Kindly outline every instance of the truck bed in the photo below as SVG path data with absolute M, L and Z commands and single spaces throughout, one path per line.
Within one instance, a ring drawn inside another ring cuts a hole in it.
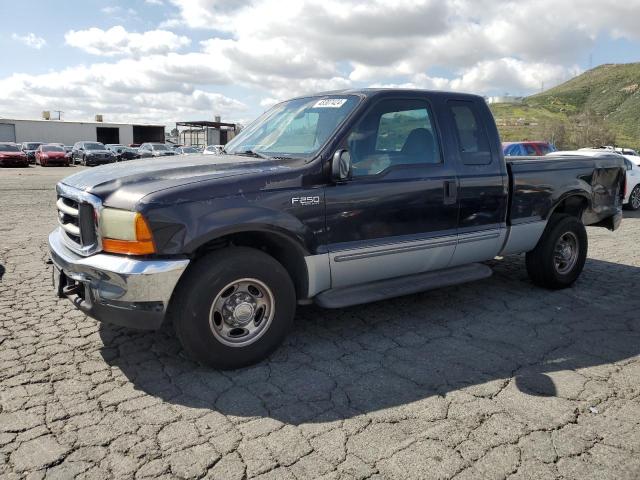
M 509 157 L 505 159 L 509 177 L 510 190 L 509 200 L 508 221 L 509 225 L 515 225 L 539 221 L 547 218 L 552 208 L 568 196 L 578 194 L 585 199 L 583 222 L 587 225 L 599 223 L 615 215 L 620 209 L 624 192 L 624 161 L 616 156 L 592 157 L 577 155 L 563 155 L 551 157 Z

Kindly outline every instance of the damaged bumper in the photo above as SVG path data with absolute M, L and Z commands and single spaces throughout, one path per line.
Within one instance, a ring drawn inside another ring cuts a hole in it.
M 49 235 L 50 256 L 53 263 L 53 284 L 58 296 L 72 301 L 76 307 L 97 320 L 123 326 L 141 329 L 156 329 L 160 327 L 165 317 L 171 296 L 179 280 L 189 263 L 189 259 L 136 259 L 131 257 L 101 253 L 86 257 L 81 256 L 72 251 L 64 244 L 60 231 L 57 229 Z

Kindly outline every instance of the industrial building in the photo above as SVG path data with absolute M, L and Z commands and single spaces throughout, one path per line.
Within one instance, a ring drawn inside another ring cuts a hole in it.
M 175 141 L 180 144 L 193 146 L 204 147 L 211 145 L 226 145 L 236 134 L 238 130 L 237 125 L 233 123 L 221 122 L 220 117 L 216 116 L 214 121 L 185 121 L 176 123 L 176 128 L 179 132 L 179 136 Z
M 66 145 L 72 145 L 79 141 L 96 141 L 104 143 L 118 143 L 128 145 L 149 142 L 165 142 L 165 125 L 111 123 L 101 122 L 101 116 L 97 115 L 94 122 L 67 121 L 43 119 L 31 120 L 0 118 L 0 142 L 29 142 L 62 143 Z M 47 112 L 43 112 L 43 117 L 48 117 Z

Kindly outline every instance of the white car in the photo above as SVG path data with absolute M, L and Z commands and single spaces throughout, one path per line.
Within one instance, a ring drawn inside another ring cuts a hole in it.
M 613 155 L 618 155 L 623 158 L 627 169 L 626 174 L 626 182 L 624 202 L 624 206 L 631 210 L 636 210 L 640 209 L 640 157 L 629 155 L 624 155 L 617 151 L 609 149 L 593 149 L 583 148 L 576 151 L 562 151 L 549 153 L 545 156 L 554 156 L 566 154 L 573 154 L 589 156 Z
M 202 153 L 206 155 L 220 155 L 224 149 L 224 145 L 210 145 L 206 147 Z

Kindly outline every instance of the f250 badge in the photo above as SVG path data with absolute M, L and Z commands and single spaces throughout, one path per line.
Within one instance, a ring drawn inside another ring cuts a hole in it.
M 301 206 L 317 205 L 320 204 L 320 197 L 318 196 L 310 196 L 308 197 L 293 197 L 291 198 L 291 202 L 292 206 L 300 205 Z

